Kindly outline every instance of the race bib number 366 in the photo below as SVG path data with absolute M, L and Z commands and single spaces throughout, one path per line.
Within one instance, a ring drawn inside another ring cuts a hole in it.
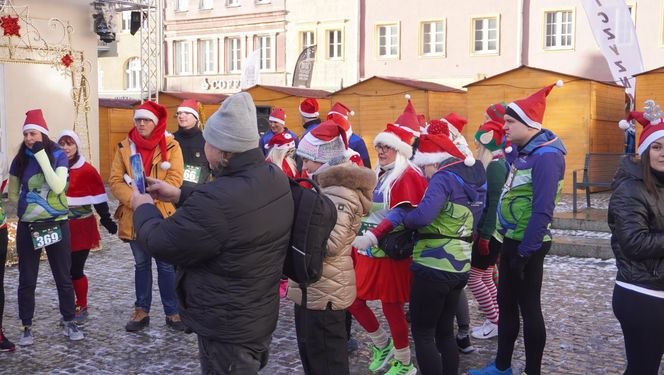
M 31 237 L 33 244 L 35 250 L 58 243 L 62 240 L 62 234 L 60 226 L 57 224 L 53 224 L 48 226 L 44 227 L 37 228 L 36 226 L 30 226 Z
M 183 175 L 184 180 L 190 182 L 194 183 L 198 183 L 200 178 L 201 172 L 201 167 L 199 166 L 185 165 L 184 172 L 184 177 Z

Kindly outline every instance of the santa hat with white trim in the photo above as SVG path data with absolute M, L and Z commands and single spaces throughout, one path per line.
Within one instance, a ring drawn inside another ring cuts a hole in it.
M 271 149 L 273 148 L 287 150 L 295 147 L 295 141 L 292 135 L 288 132 L 284 131 L 284 132 L 274 135 L 270 140 L 264 147 L 267 149 Z
M 543 119 L 546 107 L 546 99 L 554 86 L 559 87 L 563 86 L 563 80 L 559 80 L 554 84 L 549 85 L 541 89 L 527 98 L 517 100 L 509 104 L 505 112 L 505 114 L 510 116 L 529 127 L 540 130 L 542 126 Z
M 664 136 L 664 127 L 663 114 L 659 106 L 652 100 L 645 100 L 646 105 L 643 117 L 648 120 L 648 124 L 644 126 L 639 139 L 638 153 L 642 156 L 648 149 L 651 144 Z
M 412 132 L 415 137 L 419 137 L 420 127 L 420 123 L 415 109 L 411 101 L 411 96 L 406 93 L 405 98 L 407 102 L 406 106 L 403 112 L 397 119 L 394 123 L 394 125 L 401 127 L 408 131 Z
M 335 102 L 328 113 L 328 114 L 327 118 L 330 119 L 330 115 L 337 114 L 343 116 L 347 121 L 349 116 L 354 116 L 355 113 L 342 103 L 340 102 Z
M 198 121 L 200 118 L 198 111 L 199 104 L 198 101 L 191 99 L 185 99 L 180 105 L 177 109 L 176 112 L 183 112 L 192 114 Z
M 462 156 L 452 155 L 461 159 L 464 160 L 464 164 L 468 166 L 472 166 L 476 161 L 472 153 L 469 149 L 465 143 L 461 144 L 457 143 L 458 140 L 463 140 L 464 143 L 466 139 L 461 136 L 455 138 L 450 134 L 451 130 L 449 122 L 434 119 L 431 120 L 427 129 L 427 134 L 431 135 L 448 137 L 449 142 L 453 144 L 455 149 L 460 152 Z M 419 145 L 418 148 L 419 151 Z
M 285 112 L 282 108 L 278 108 L 276 106 L 272 111 L 269 117 L 269 121 L 278 123 L 285 126 L 285 122 L 286 116 Z
M 448 137 L 443 134 L 424 134 L 419 139 L 419 144 L 413 160 L 416 165 L 421 166 L 437 164 L 451 157 L 454 157 L 463 160 L 465 165 L 470 166 L 474 165 L 474 159 L 471 163 L 467 158 Z
M 45 120 L 41 109 L 34 109 L 26 112 L 26 118 L 23 125 L 22 131 L 24 132 L 27 130 L 36 130 L 46 135 L 49 135 L 49 130 Z
M 631 121 L 635 120 L 643 126 L 646 126 L 650 124 L 650 121 L 644 117 L 645 112 L 639 111 L 633 111 L 628 114 L 627 118 L 619 121 L 619 128 L 625 130 L 629 128 Z
M 82 153 L 81 148 L 81 142 L 79 137 L 74 131 L 70 130 L 65 130 L 61 131 L 55 143 L 59 143 L 62 138 L 66 136 L 67 136 L 71 137 L 74 141 L 80 154 Z
M 312 98 L 307 98 L 299 104 L 299 109 L 301 116 L 310 119 L 317 118 L 319 115 L 319 105 L 316 99 Z
M 166 125 L 168 114 L 167 109 L 163 106 L 155 102 L 147 100 L 137 108 L 134 113 L 134 120 L 145 119 L 152 120 L 156 126 L 153 131 L 153 135 L 156 132 L 161 133 L 159 144 L 162 161 L 159 167 L 163 170 L 167 170 L 171 168 L 171 164 L 168 160 L 168 154 L 165 133 L 166 135 Z
M 296 155 L 317 162 L 326 163 L 336 158 L 344 156 L 348 145 L 345 130 L 335 122 L 331 120 L 326 120 L 314 129 L 306 134 L 299 143 L 298 147 L 296 151 Z
M 412 155 L 412 146 L 414 141 L 420 134 L 420 127 L 416 112 L 412 103 L 410 95 L 406 94 L 407 104 L 403 112 L 393 124 L 387 124 L 386 129 L 375 137 L 373 142 L 374 146 L 382 144 L 397 150 L 402 155 L 409 159 Z

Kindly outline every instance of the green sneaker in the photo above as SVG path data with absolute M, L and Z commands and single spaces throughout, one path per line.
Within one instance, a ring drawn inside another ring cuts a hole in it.
M 381 349 L 370 343 L 370 348 L 372 349 L 372 353 L 371 362 L 369 368 L 369 372 L 376 372 L 384 369 L 388 364 L 394 353 L 394 347 L 393 343 L 391 339 L 389 339 L 388 343 L 385 347 Z
M 414 375 L 417 373 L 417 369 L 415 367 L 412 363 L 405 365 L 397 360 L 391 362 L 392 366 L 389 371 L 384 374 L 387 375 Z

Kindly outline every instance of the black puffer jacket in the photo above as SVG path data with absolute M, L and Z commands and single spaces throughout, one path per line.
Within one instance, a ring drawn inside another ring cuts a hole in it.
M 182 151 L 185 167 L 185 173 L 183 185 L 192 187 L 209 181 L 211 172 L 204 150 L 205 140 L 203 139 L 202 132 L 197 126 L 193 128 L 189 129 L 178 128 L 180 129 L 174 133 L 174 137 L 178 142 Z M 187 166 L 197 167 L 200 168 L 200 175 L 197 182 L 190 181 L 193 177 L 188 170 Z
M 215 181 L 193 188 L 183 187 L 179 207 L 173 216 L 164 220 L 154 206 L 147 204 L 140 206 L 133 215 L 137 237 L 148 253 L 160 260 L 177 265 L 177 293 L 180 313 L 184 323 L 199 335 L 224 342 L 249 343 L 264 339 L 275 330 L 279 305 L 278 286 L 290 235 L 294 207 L 287 177 L 273 164 L 265 163 L 262 151 L 257 148 L 237 155 L 230 160 L 230 165 L 215 175 Z
M 616 264 L 618 269 L 617 280 L 655 290 L 664 290 L 664 199 L 657 200 L 647 192 L 642 176 L 641 163 L 631 157 L 622 159 L 621 165 L 614 179 L 613 186 L 614 191 L 610 200 L 608 215 L 608 223 L 612 232 L 611 245 L 616 258 Z M 659 182 L 658 187 L 660 196 L 664 198 L 664 185 Z

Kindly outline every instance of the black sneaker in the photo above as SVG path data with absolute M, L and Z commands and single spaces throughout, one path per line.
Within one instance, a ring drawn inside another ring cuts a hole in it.
M 168 326 L 174 330 L 182 332 L 186 332 L 187 328 L 185 324 L 181 321 L 179 314 L 175 314 L 171 316 L 168 316 L 165 318 L 167 326 Z
M 5 336 L 3 331 L 1 327 L 0 329 L 0 352 L 14 352 L 15 350 L 15 345 Z
M 470 337 L 468 334 L 462 337 L 457 336 L 456 339 L 458 349 L 461 353 L 465 354 L 469 354 L 475 351 L 477 349 L 472 346 L 470 339 Z

